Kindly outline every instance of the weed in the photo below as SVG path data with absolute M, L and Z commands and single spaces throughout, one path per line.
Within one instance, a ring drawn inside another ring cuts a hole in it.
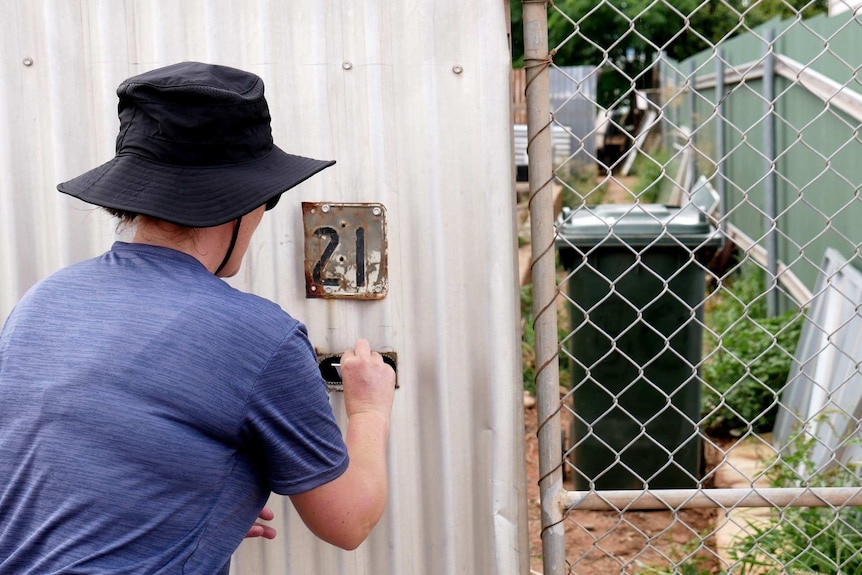
M 536 377 L 537 373 L 535 343 L 535 336 L 533 310 L 533 295 L 532 284 L 520 288 L 520 298 L 522 337 L 522 357 L 523 385 L 524 389 L 534 395 L 536 394 Z M 559 361 L 559 381 L 562 386 L 570 386 L 570 367 L 565 354 L 560 354 Z M 569 328 L 567 315 L 562 306 L 558 306 L 558 341 L 562 341 L 566 336 Z
M 775 512 L 771 521 L 745 524 L 743 536 L 738 537 L 727 551 L 729 569 L 720 571 L 721 575 L 770 575 L 774 574 L 815 575 L 862 574 L 862 507 L 791 507 Z M 809 455 L 817 440 L 809 434 L 799 433 L 779 458 L 766 463 L 772 487 L 799 487 L 801 468 L 807 477 L 816 468 Z M 707 559 L 695 554 L 704 538 L 702 537 L 684 545 L 674 544 L 668 554 L 670 563 L 656 566 L 642 566 L 637 575 L 709 575 L 715 571 L 706 566 Z M 858 486 L 860 481 L 860 465 L 838 465 L 829 470 L 815 474 L 804 484 L 831 487 Z
M 535 356 L 535 333 L 533 323 L 533 295 L 532 284 L 528 284 L 520 289 L 520 302 L 522 337 L 522 354 L 523 388 L 534 396 L 536 392 L 535 381 L 536 374 Z
M 661 148 L 650 153 L 638 155 L 634 163 L 633 171 L 638 177 L 632 186 L 631 193 L 642 203 L 665 203 L 669 196 L 669 191 L 673 185 L 673 179 L 669 173 L 670 167 L 673 162 L 669 153 Z
M 711 575 L 714 571 L 709 565 L 712 561 L 708 556 L 697 554 L 708 534 L 703 532 L 700 537 L 683 544 L 672 543 L 667 553 L 671 563 L 667 565 L 649 566 L 639 562 L 640 568 L 636 571 L 637 575 Z
M 600 204 L 604 199 L 607 193 L 606 184 L 597 182 L 597 171 L 595 166 L 579 166 L 569 169 L 556 171 L 557 180 L 563 185 L 562 200 L 562 205 L 575 209 L 579 207 Z
M 737 540 L 729 551 L 729 557 L 738 567 L 733 572 L 742 575 L 758 573 L 815 573 L 820 575 L 847 574 L 862 574 L 862 507 L 799 507 L 783 509 L 774 516 L 774 521 L 766 524 L 748 524 L 745 536 Z M 799 469 L 804 470 L 805 486 L 840 487 L 857 487 L 860 481 L 860 465 L 840 465 L 814 473 L 815 465 L 809 456 L 817 440 L 809 433 L 798 433 L 780 458 L 769 463 L 771 487 L 799 487 L 801 480 Z
M 710 329 L 707 334 L 708 346 L 713 349 L 703 369 L 705 383 L 702 410 L 705 426 L 711 433 L 724 434 L 740 428 L 761 432 L 771 430 L 774 425 L 779 392 L 786 382 L 802 326 L 802 315 L 795 310 L 767 319 L 764 301 L 763 271 L 753 265 L 743 266 L 731 285 L 731 289 L 717 298 L 718 303 L 710 308 L 705 321 Z M 709 333 L 718 334 L 717 339 Z

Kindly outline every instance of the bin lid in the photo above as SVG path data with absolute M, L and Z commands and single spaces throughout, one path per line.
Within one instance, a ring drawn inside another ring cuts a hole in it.
M 697 247 L 720 244 L 720 233 L 709 223 L 704 212 L 691 203 L 682 208 L 655 204 L 604 204 L 573 210 L 565 208 L 558 221 L 556 245 L 560 250 L 572 246 L 587 248 L 599 245 L 627 245 L 635 247 L 678 245 Z

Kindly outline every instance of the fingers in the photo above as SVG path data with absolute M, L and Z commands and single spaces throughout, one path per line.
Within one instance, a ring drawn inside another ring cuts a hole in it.
M 342 357 L 352 357 L 363 358 L 368 357 L 372 355 L 371 348 L 369 343 L 365 338 L 361 338 L 357 340 L 355 345 L 354 350 L 349 350 L 344 353 Z
M 274 539 L 277 534 L 276 530 L 270 526 L 259 523 L 255 523 L 248 531 L 245 537 L 247 538 L 262 537 L 266 539 Z M 259 514 L 259 518 L 265 521 L 271 521 L 274 517 L 274 513 L 269 507 L 264 507 Z
M 371 350 L 369 342 L 363 338 L 356 341 L 354 349 L 343 354 L 341 360 L 341 371 L 346 411 L 349 418 L 358 413 L 367 412 L 374 412 L 388 419 L 392 406 L 395 383 L 395 373 L 391 366 L 387 365 L 380 354 Z
M 250 538 L 260 537 L 271 540 L 277 536 L 277 531 L 273 528 L 256 522 L 248 531 L 245 537 Z

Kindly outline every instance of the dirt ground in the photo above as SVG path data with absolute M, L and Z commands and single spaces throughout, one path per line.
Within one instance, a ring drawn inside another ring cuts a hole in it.
M 566 541 L 566 559 L 570 569 L 569 573 L 578 575 L 635 574 L 649 566 L 668 566 L 671 561 L 679 561 L 686 544 L 699 541 L 699 534 L 712 531 L 716 515 L 716 510 L 681 510 L 676 520 L 669 511 L 638 511 L 621 514 L 614 511 L 578 511 L 570 513 L 565 523 Z M 542 558 L 540 500 L 538 480 L 537 416 L 535 407 L 527 407 L 525 411 L 525 426 L 529 531 L 530 541 L 530 567 L 533 574 L 543 574 Z M 718 562 L 711 548 L 713 542 L 711 537 L 705 541 L 705 548 L 698 552 L 698 568 L 717 570 Z M 567 480 L 566 489 L 574 489 L 572 482 Z M 563 425 L 566 430 L 568 422 L 564 416 Z

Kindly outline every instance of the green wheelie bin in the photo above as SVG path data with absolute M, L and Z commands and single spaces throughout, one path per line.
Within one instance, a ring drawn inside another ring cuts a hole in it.
M 576 490 L 661 489 L 694 487 L 700 477 L 701 443 L 698 427 L 701 394 L 698 370 L 702 357 L 702 309 L 705 297 L 706 260 L 720 243 L 720 236 L 701 210 L 690 204 L 685 209 L 651 204 L 612 204 L 565 211 L 559 222 L 556 244 L 562 264 L 569 273 L 568 287 L 571 334 L 567 341 L 571 355 L 571 396 L 574 415 L 571 440 Z

